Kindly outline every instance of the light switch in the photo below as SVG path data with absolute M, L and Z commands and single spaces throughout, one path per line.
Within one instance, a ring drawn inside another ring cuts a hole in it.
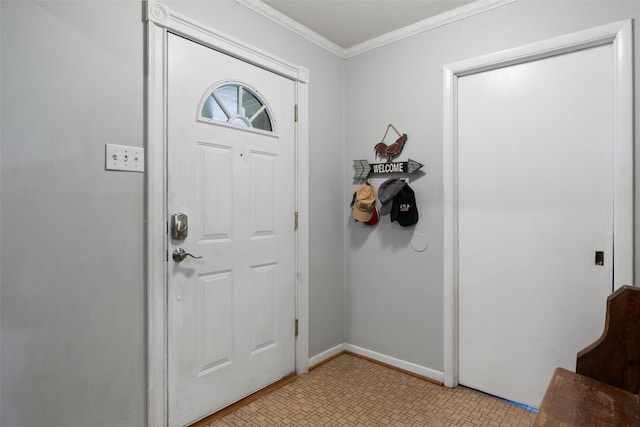
M 144 172 L 144 149 L 139 147 L 126 146 L 113 144 L 106 144 L 105 153 L 105 166 L 106 170 L 130 171 L 139 172 Z

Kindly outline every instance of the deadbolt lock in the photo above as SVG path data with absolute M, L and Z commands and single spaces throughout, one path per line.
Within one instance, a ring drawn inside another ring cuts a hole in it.
M 171 215 L 171 235 L 172 239 L 177 240 L 183 240 L 187 237 L 188 233 L 188 216 L 183 213 L 176 213 Z

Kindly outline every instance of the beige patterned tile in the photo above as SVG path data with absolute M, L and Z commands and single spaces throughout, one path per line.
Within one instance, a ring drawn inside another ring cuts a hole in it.
M 534 419 L 534 413 L 496 398 L 462 387 L 449 389 L 348 354 L 344 354 L 277 390 L 210 424 L 211 427 L 263 426 L 356 427 L 393 426 L 474 427 L 478 426 L 499 427 L 528 427 Z

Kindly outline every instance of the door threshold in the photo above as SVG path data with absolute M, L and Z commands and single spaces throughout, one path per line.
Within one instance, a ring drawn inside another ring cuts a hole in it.
M 210 415 L 190 425 L 189 427 L 205 427 L 217 420 L 233 412 L 238 409 L 247 405 L 262 397 L 267 395 L 276 390 L 296 380 L 299 376 L 295 373 L 293 373 L 264 388 Z

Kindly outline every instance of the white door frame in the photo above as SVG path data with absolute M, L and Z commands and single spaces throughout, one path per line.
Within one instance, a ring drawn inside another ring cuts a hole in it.
M 458 77 L 540 59 L 591 47 L 612 44 L 615 52 L 614 137 L 613 145 L 614 159 L 614 258 L 613 272 L 615 279 L 614 288 L 633 283 L 633 78 L 632 20 L 625 20 L 556 38 L 448 65 L 443 70 L 444 115 L 443 164 L 444 208 L 444 384 L 448 387 L 458 386 L 458 182 L 458 143 L 457 136 L 458 126 L 457 117 Z
M 147 376 L 147 427 L 167 426 L 168 396 L 167 372 L 168 362 L 167 323 L 167 263 L 168 253 L 167 230 L 167 158 L 167 36 L 169 32 L 177 34 L 295 81 L 295 94 L 298 107 L 298 118 L 295 129 L 295 203 L 298 214 L 298 228 L 296 234 L 296 317 L 299 322 L 299 332 L 296 342 L 296 373 L 301 374 L 308 372 L 308 279 L 309 275 L 308 124 L 308 70 L 303 67 L 295 66 L 238 40 L 207 27 L 187 17 L 177 14 L 162 4 L 149 0 L 146 4 L 146 46 L 147 50 L 146 113 L 146 242 L 147 346 L 146 350 Z M 292 212 L 292 228 L 294 224 L 294 213 Z

